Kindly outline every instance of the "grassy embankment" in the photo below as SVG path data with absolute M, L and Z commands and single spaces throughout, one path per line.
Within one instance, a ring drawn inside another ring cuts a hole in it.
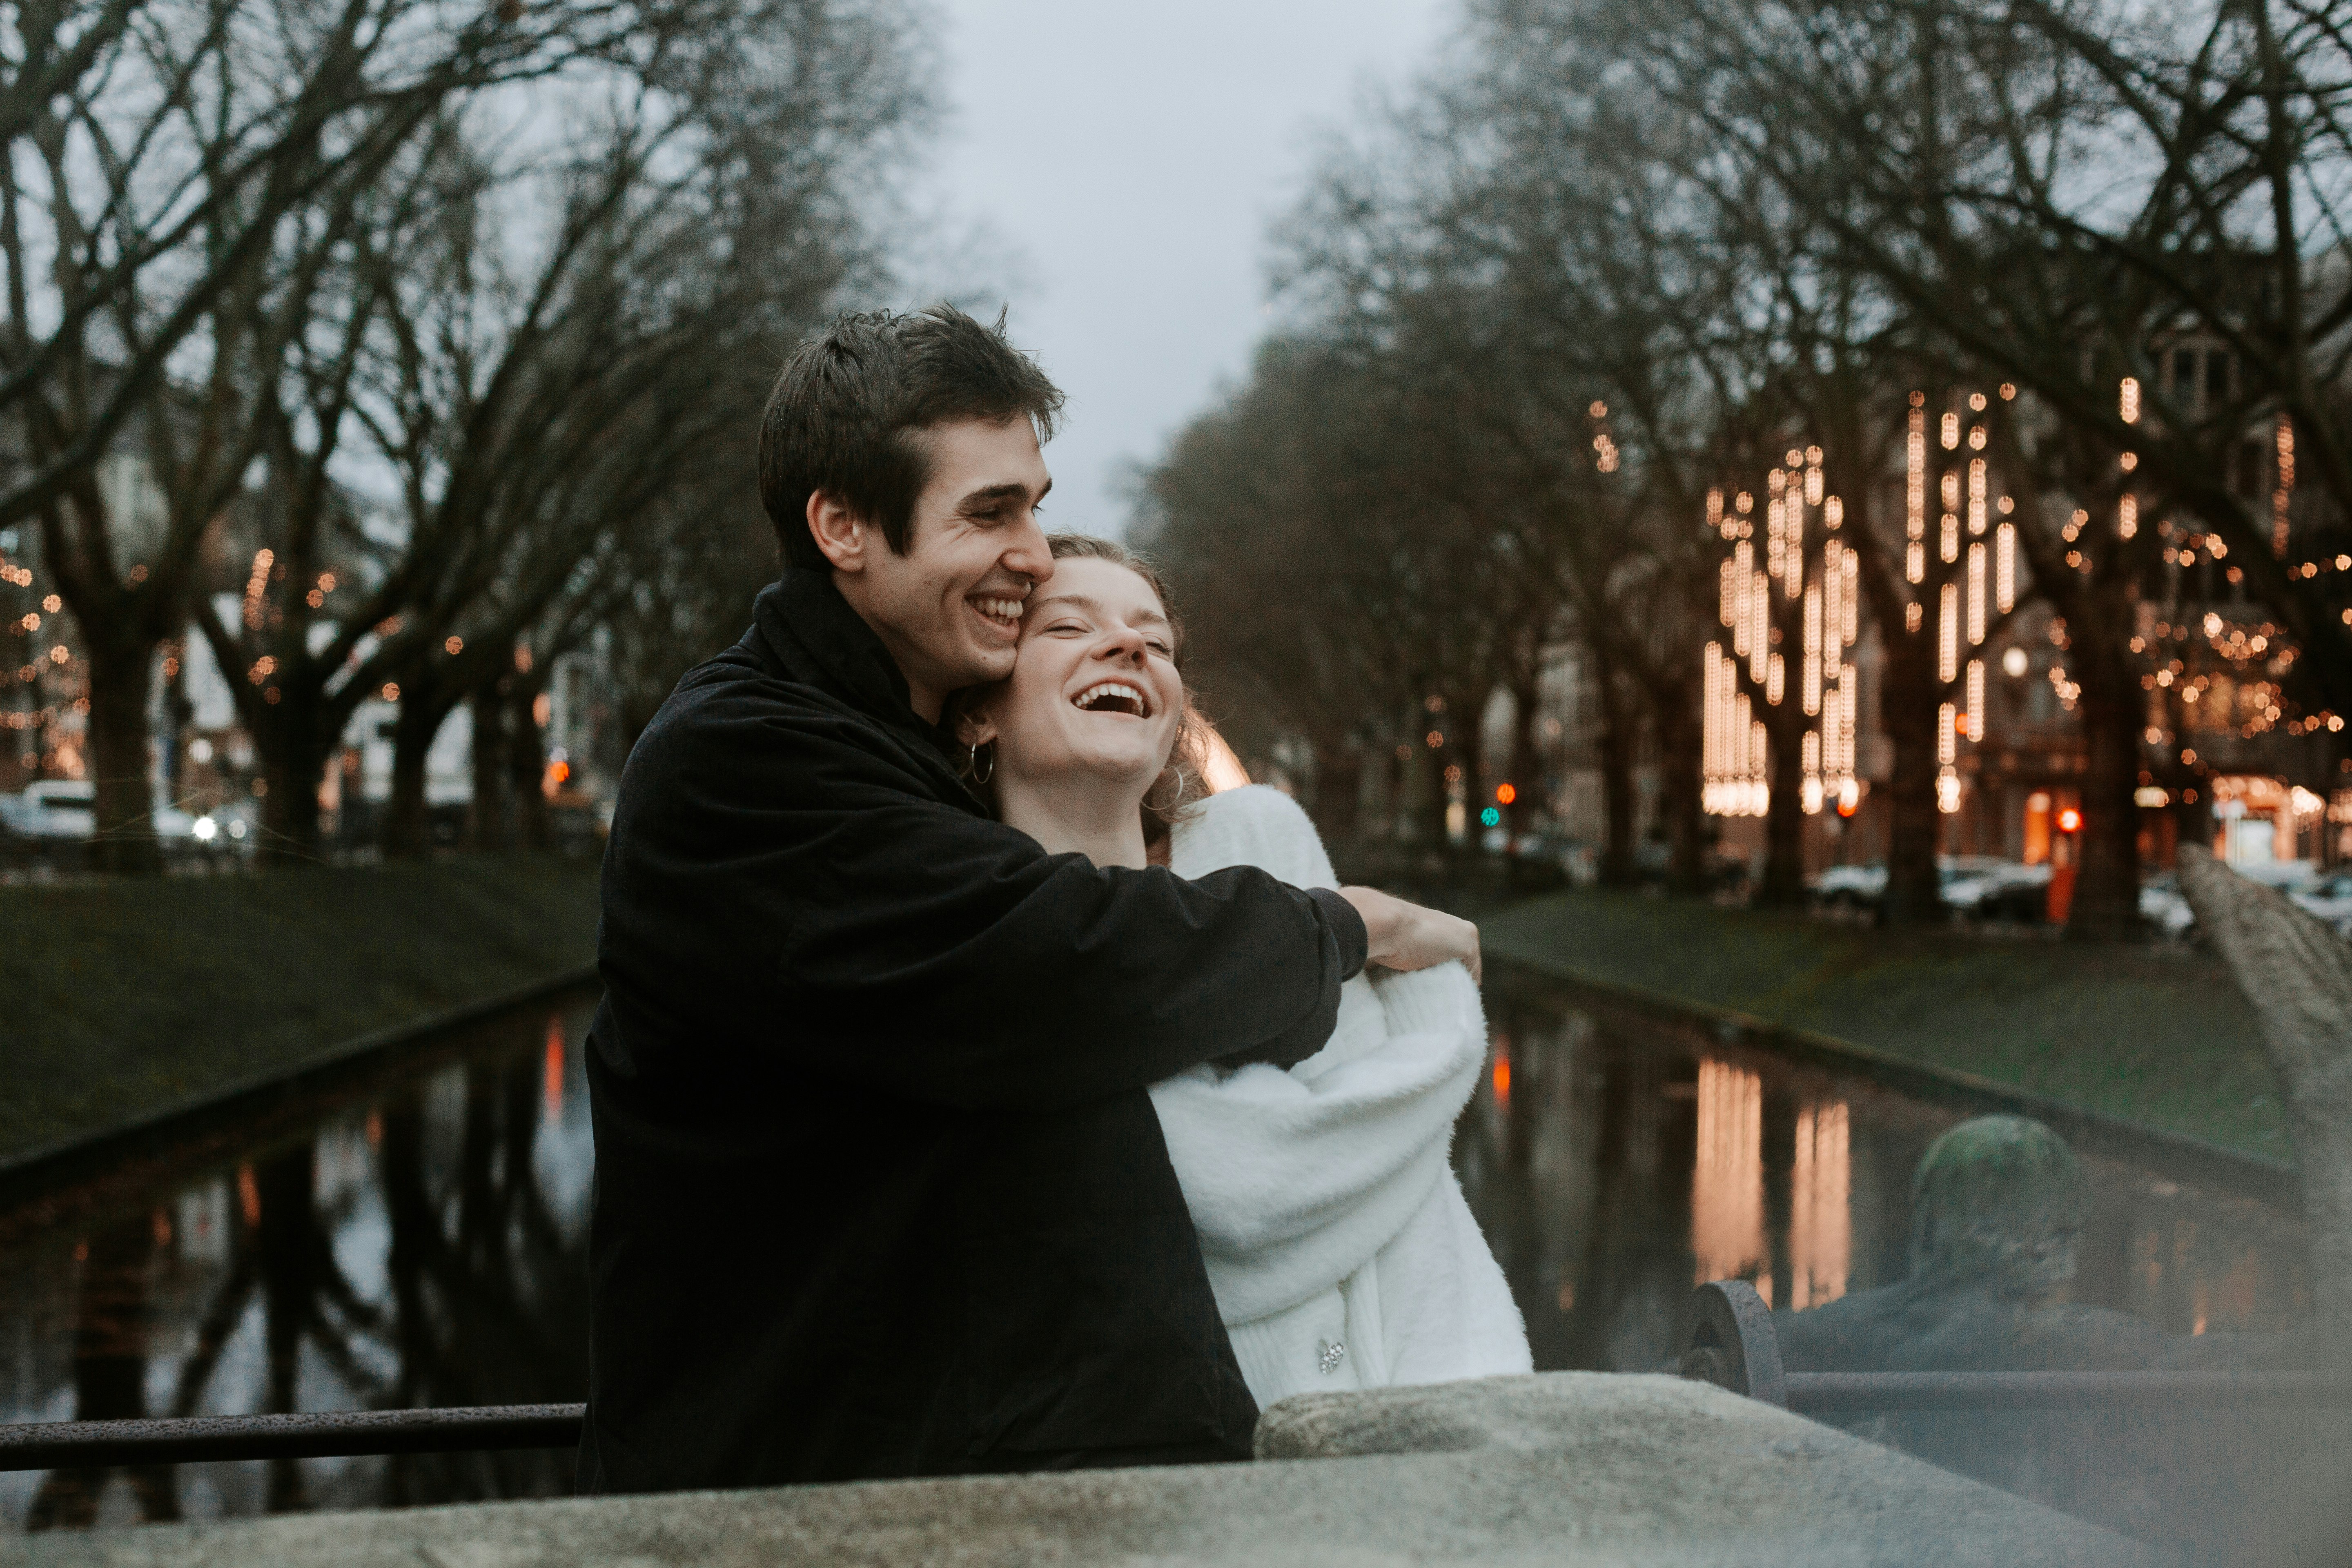
M 0 1071 L 0 1159 L 152 1115 L 210 1090 L 292 1067 L 341 1042 L 549 979 L 593 962 L 596 906 L 594 862 L 548 858 L 274 871 L 266 875 L 0 888 L 0 945 L 10 973 Z
M 2104 1111 L 2277 1158 L 2291 1155 L 2275 1080 L 2263 1056 L 2254 1015 L 2223 963 L 2212 953 L 2173 947 L 2106 946 L 1944 931 L 1895 932 L 1645 896 L 1582 890 L 1528 901 L 1481 920 L 1486 953 L 1571 977 L 1585 977 L 1702 1002 L 2002 1081 Z

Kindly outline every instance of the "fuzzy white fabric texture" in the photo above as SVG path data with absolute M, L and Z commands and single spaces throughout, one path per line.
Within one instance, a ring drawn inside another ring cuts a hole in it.
M 1378 972 L 1345 983 L 1334 1035 L 1318 1053 L 1289 1070 L 1255 1065 L 1223 1076 L 1205 1066 L 1152 1086 L 1151 1093 L 1240 1367 L 1261 1408 L 1290 1394 L 1433 1383 L 1532 1370 L 1523 1321 L 1448 1163 L 1452 1131 L 1486 1060 L 1486 1033 L 1476 986 L 1458 963 L 1411 973 Z M 1258 866 L 1297 887 L 1335 888 L 1335 876 L 1313 824 L 1288 796 L 1265 785 L 1215 795 L 1175 829 L 1171 867 L 1188 879 L 1238 863 Z

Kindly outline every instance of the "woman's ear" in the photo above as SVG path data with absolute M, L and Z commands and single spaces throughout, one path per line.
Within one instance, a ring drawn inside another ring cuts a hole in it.
M 956 733 L 959 742 L 968 747 L 975 747 L 992 743 L 997 737 L 997 728 L 984 709 L 964 711 L 959 716 Z

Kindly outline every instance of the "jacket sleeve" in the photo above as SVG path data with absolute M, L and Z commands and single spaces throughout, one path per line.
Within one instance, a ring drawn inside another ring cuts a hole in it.
M 943 1105 L 1052 1108 L 1145 1085 L 1211 1058 L 1293 1064 L 1318 1049 L 1333 1027 L 1341 982 L 1362 964 L 1365 933 L 1350 907 L 1241 867 L 1189 882 L 1160 868 L 1097 869 L 1081 855 L 1048 855 L 1024 833 L 928 795 L 922 775 L 877 745 L 870 728 L 845 714 L 727 699 L 642 742 L 630 762 L 606 863 L 603 963 L 607 978 L 725 1037 L 742 1035 L 747 1016 L 794 1068 Z

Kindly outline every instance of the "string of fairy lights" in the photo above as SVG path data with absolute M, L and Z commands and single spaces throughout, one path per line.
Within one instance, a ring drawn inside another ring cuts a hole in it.
M 1717 816 L 1762 816 L 1769 806 L 1769 731 L 1740 677 L 1744 662 L 1748 684 L 1761 686 L 1767 705 L 1778 707 L 1791 697 L 1787 657 L 1773 646 L 1773 595 L 1801 602 L 1801 642 L 1793 695 L 1811 721 L 1801 738 L 1802 801 L 1809 815 L 1833 802 L 1851 813 L 1861 794 L 1855 761 L 1859 675 L 1846 653 L 1859 636 L 1859 560 L 1838 536 L 1844 521 L 1843 499 L 1826 493 L 1820 447 L 1791 450 L 1767 476 L 1761 560 L 1755 533 L 1756 497 L 1738 490 L 1727 510 L 1721 487 L 1707 491 L 1707 524 L 1733 547 L 1719 565 L 1719 618 L 1730 637 L 1708 642 L 1704 651 L 1702 808 Z M 1809 557 L 1807 541 L 1815 518 L 1823 536 L 1818 552 Z
M 34 733 L 49 741 L 51 753 L 40 761 L 50 770 L 71 773 L 79 766 L 79 755 L 72 737 L 54 735 L 53 728 L 62 715 L 88 713 L 89 705 L 83 668 L 54 622 L 63 610 L 61 595 L 52 591 L 4 625 L 6 634 L 26 640 L 21 661 L 12 670 L 0 661 L 0 687 L 31 688 L 34 705 L 0 711 L 0 731 Z M 35 572 L 0 553 L 0 583 L 19 590 L 32 590 L 36 584 Z
M 1811 721 L 1802 734 L 1801 802 L 1809 816 L 1833 805 L 1849 815 L 1862 789 L 1854 761 L 1858 672 L 1848 654 L 1858 634 L 1858 559 L 1841 537 L 1846 505 L 1825 489 L 1821 447 L 1792 449 L 1764 477 L 1762 510 L 1750 489 L 1707 491 L 1706 522 L 1729 548 L 1718 563 L 1718 615 L 1726 633 L 1703 649 L 1704 810 L 1720 816 L 1763 816 L 1771 800 L 1769 710 L 1794 700 Z M 2018 605 L 2020 545 L 2013 498 L 1998 492 L 1988 458 L 1991 396 L 1971 391 L 1937 414 L 1916 390 L 1909 395 L 1904 442 L 1904 632 L 1932 636 L 1938 700 L 1937 799 L 1941 813 L 1958 813 L 1963 801 L 1959 748 L 1984 742 L 1988 728 L 1987 637 Z M 2174 616 L 2146 602 L 2130 650 L 2151 663 L 2140 684 L 2152 695 L 2147 744 L 2166 749 L 2180 739 L 2162 721 L 2167 701 L 2182 713 L 2182 726 L 2249 739 L 2275 728 L 2292 736 L 2344 730 L 2345 718 L 2326 710 L 2290 717 L 2283 679 L 2298 655 L 2276 623 L 2234 619 L 2220 608 Z M 2193 568 L 2218 565 L 2233 589 L 2243 577 L 2217 534 L 2161 518 L 2153 523 L 2177 605 Z M 2294 423 L 2280 415 L 2270 430 L 2272 552 L 2287 562 L 2295 481 Z M 2120 451 L 2111 539 L 2129 542 L 2141 535 L 2149 501 L 2133 486 L 2137 453 Z M 2060 708 L 2073 712 L 2083 694 L 2063 659 L 2071 646 L 2064 619 L 2052 617 L 2048 679 Z M 2089 575 L 2096 545 L 2090 511 L 2076 508 L 2060 530 L 2066 569 Z M 1778 601 L 1803 600 L 1800 664 L 1790 671 L 1773 619 Z M 2350 553 L 2287 563 L 2290 578 L 2352 572 Z M 2127 376 L 2118 384 L 2118 413 L 2126 426 L 2143 418 L 2142 384 Z M 2003 663 L 2011 677 L 2030 668 L 2024 650 L 2012 647 Z M 2184 746 L 2182 764 L 2209 774 L 2211 765 Z M 2231 671 L 2195 668 L 2200 653 L 2225 661 Z M 2011 402 L 2017 388 L 2004 383 L 1992 396 Z

